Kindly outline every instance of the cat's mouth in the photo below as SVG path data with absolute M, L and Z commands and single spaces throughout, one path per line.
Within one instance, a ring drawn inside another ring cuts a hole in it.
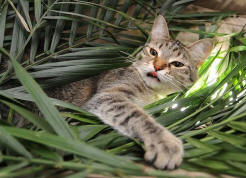
M 156 79 L 160 82 L 160 80 L 157 75 L 157 72 L 148 72 L 147 75 L 149 77 Z

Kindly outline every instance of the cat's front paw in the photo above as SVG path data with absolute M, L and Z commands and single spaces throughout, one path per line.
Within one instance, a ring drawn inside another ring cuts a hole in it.
M 146 151 L 145 156 L 145 160 L 151 163 L 156 167 L 160 169 L 166 169 L 170 170 L 175 169 L 181 164 L 183 155 L 183 146 L 181 141 L 167 130 L 166 130 L 160 135 L 156 135 L 155 137 L 149 138 L 145 141 Z

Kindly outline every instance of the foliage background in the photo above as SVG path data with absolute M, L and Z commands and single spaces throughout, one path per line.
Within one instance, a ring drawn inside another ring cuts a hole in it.
M 183 140 L 185 148 L 185 156 L 181 169 L 192 171 L 207 172 L 216 176 L 223 174 L 245 177 L 245 149 L 246 141 L 245 104 L 246 100 L 245 60 L 246 39 L 243 37 L 243 33 L 225 34 L 216 33 L 218 21 L 235 13 L 228 12 L 181 13 L 184 8 L 196 0 L 151 0 L 147 1 L 137 0 L 95 0 L 89 1 L 75 0 L 71 1 L 63 0 L 6 0 L 0 2 L 0 62 L 1 66 L 0 83 L 0 110 L 0 177 L 85 177 L 93 173 L 100 173 L 101 175 L 118 177 L 147 175 L 152 176 L 183 177 L 182 173 L 178 172 L 171 173 L 164 171 L 146 168 L 142 157 L 144 148 L 137 141 L 131 140 L 121 135 L 102 123 L 93 115 L 73 105 L 50 98 L 42 91 L 47 89 L 92 76 L 113 68 L 129 66 L 148 38 L 148 34 L 156 14 L 163 14 L 168 21 L 170 32 L 174 39 L 179 31 L 198 33 L 200 38 L 230 35 L 230 48 L 226 51 L 220 51 L 208 58 L 199 71 L 201 78 L 190 90 L 173 94 L 145 107 L 146 111 L 153 115 L 159 123 L 165 126 Z M 33 101 L 42 114 L 38 115 L 27 106 L 27 101 Z M 208 31 L 205 27 L 206 23 L 213 24 Z M 198 26 L 200 30 L 189 30 L 193 26 Z M 59 112 L 55 106 L 62 108 Z M 32 124 L 25 124 L 26 120 Z

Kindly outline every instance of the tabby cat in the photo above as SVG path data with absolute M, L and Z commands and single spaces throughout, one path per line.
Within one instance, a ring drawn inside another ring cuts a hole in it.
M 81 81 L 70 84 L 58 92 L 55 98 L 62 99 L 84 108 L 98 116 L 104 122 L 128 137 L 134 138 L 143 142 L 146 150 L 145 159 L 150 162 L 156 167 L 162 169 L 172 169 L 176 168 L 181 164 L 183 155 L 183 149 L 182 142 L 165 128 L 156 122 L 151 116 L 144 112 L 142 108 L 145 105 L 158 100 L 158 94 L 162 94 L 166 95 L 174 92 L 183 90 L 193 84 L 197 79 L 197 68 L 209 55 L 213 46 L 212 40 L 208 39 L 204 39 L 196 42 L 188 47 L 185 46 L 178 41 L 174 41 L 170 39 L 167 24 L 163 16 L 159 15 L 156 19 L 152 28 L 150 42 L 146 44 L 140 54 L 142 58 L 135 62 L 131 67 L 116 69 L 103 74 L 96 78 Z

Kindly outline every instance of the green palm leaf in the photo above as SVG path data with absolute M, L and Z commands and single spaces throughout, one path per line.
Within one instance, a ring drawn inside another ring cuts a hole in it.
M 189 13 L 183 14 L 178 12 L 195 0 L 164 0 L 155 1 L 129 0 L 119 1 L 49 0 L 21 1 L 6 0 L 0 7 L 0 103 L 6 105 L 0 111 L 0 133 L 0 177 L 42 176 L 53 176 L 62 177 L 69 174 L 73 177 L 85 176 L 91 173 L 99 173 L 108 176 L 125 176 L 134 175 L 138 176 L 175 177 L 185 177 L 181 174 L 174 175 L 164 171 L 142 169 L 132 161 L 143 163 L 141 143 L 122 136 L 103 124 L 93 115 L 73 105 L 47 97 L 40 87 L 49 88 L 92 76 L 111 69 L 130 65 L 138 52 L 146 42 L 154 17 L 157 13 L 164 14 L 168 21 L 172 37 L 181 31 L 196 33 L 201 37 L 213 37 L 226 35 L 216 32 L 212 29 L 206 32 L 203 23 L 213 23 L 233 14 L 229 12 Z M 245 162 L 246 128 L 245 121 L 246 109 L 245 105 L 246 97 L 245 37 L 241 34 L 235 33 L 227 35 L 232 38 L 227 56 L 223 59 L 220 58 L 221 50 L 214 56 L 210 56 L 200 69 L 200 80 L 189 90 L 182 93 L 175 93 L 145 107 L 146 111 L 153 115 L 159 123 L 164 125 L 183 140 L 185 149 L 185 156 L 181 169 L 193 171 L 207 172 L 217 175 L 226 174 L 241 177 L 245 177 Z M 18 117 L 15 111 L 34 125 L 18 129 L 13 123 Z M 24 107 L 26 103 L 32 101 L 37 105 L 43 117 Z M 192 25 L 199 26 L 199 30 L 189 30 Z M 63 110 L 59 111 L 53 105 L 59 106 Z M 11 59 L 11 63 L 6 59 L 6 55 Z M 34 79 L 41 82 L 40 86 Z

